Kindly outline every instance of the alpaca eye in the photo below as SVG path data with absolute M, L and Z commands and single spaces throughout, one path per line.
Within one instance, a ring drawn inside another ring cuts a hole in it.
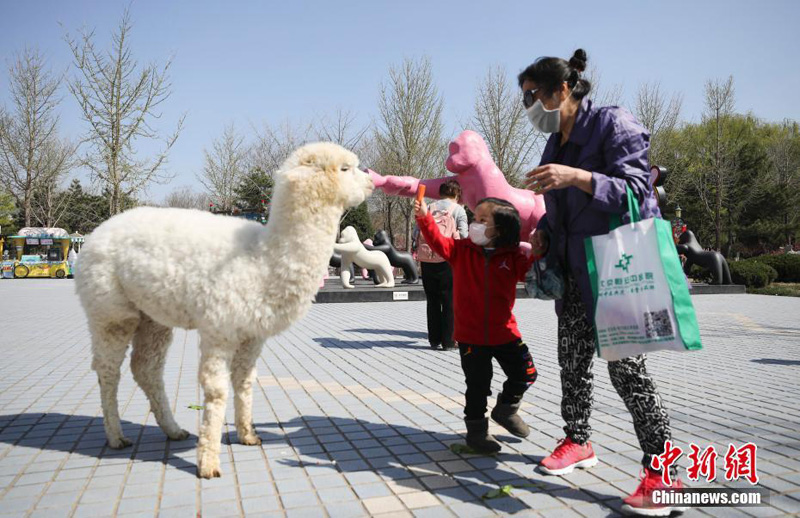
M 349 166 L 344 166 L 340 169 L 344 172 L 346 172 L 350 170 Z

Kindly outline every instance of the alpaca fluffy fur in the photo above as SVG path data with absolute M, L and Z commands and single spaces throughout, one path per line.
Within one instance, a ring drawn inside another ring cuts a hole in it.
M 205 406 L 198 444 L 198 475 L 204 478 L 220 477 L 219 452 L 230 378 L 234 389 L 235 423 L 240 442 L 252 446 L 261 442 L 252 425 L 252 387 L 255 375 L 255 364 L 266 338 L 280 333 L 304 315 L 311 304 L 332 253 L 340 218 L 345 208 L 359 205 L 373 190 L 368 176 L 358 169 L 358 158 L 352 153 L 330 142 L 306 145 L 293 153 L 277 173 L 270 218 L 266 227 L 251 221 L 193 210 L 138 207 L 105 221 L 88 237 L 76 266 L 76 288 L 87 317 L 92 338 L 93 368 L 98 375 L 106 436 L 112 449 L 132 444 L 122 433 L 117 401 L 120 368 L 128 347 L 132 343 L 131 369 L 134 379 L 146 394 L 157 422 L 169 438 L 181 441 L 189 436 L 174 420 L 163 382 L 164 363 L 174 327 L 199 330 L 200 340 L 199 380 L 204 392 Z

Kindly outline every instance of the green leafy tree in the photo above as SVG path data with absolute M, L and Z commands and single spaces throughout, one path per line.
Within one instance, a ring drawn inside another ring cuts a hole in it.
M 67 199 L 67 207 L 59 225 L 71 232 L 78 232 L 85 235 L 91 232 L 104 221 L 110 217 L 110 200 L 112 193 L 108 189 L 101 194 L 95 194 L 85 191 L 79 179 L 74 179 L 64 194 Z M 119 199 L 119 210 L 127 210 L 138 205 L 137 200 L 129 196 L 125 196 Z
M 766 140 L 766 149 L 770 164 L 769 175 L 771 190 L 771 198 L 776 225 L 785 244 L 793 244 L 800 229 L 800 172 L 800 127 L 796 121 L 787 120 L 779 124 L 771 125 Z
M 347 211 L 343 216 L 340 226 L 340 230 L 348 226 L 354 227 L 361 241 L 372 238 L 374 234 L 374 230 L 366 202 L 364 202 L 358 206 Z
M 268 205 L 271 198 L 274 185 L 274 181 L 271 175 L 259 167 L 250 170 L 250 172 L 244 175 L 234 189 L 234 193 L 235 199 L 234 204 L 241 209 L 259 209 L 264 205 Z
M 680 205 L 683 210 L 683 219 L 704 246 L 716 245 L 716 238 L 719 233 L 721 251 L 728 256 L 742 254 L 749 256 L 774 250 L 787 242 L 787 236 L 795 236 L 797 224 L 785 226 L 785 221 L 792 222 L 800 196 L 793 187 L 800 180 L 776 170 L 773 150 L 780 126 L 762 122 L 752 116 L 733 113 L 725 116 L 724 120 L 709 119 L 697 124 L 688 124 L 672 132 L 662 153 L 661 164 L 673 171 L 666 186 L 671 206 Z M 714 173 L 718 156 L 724 156 L 724 177 Z M 725 126 L 723 141 L 718 144 L 722 151 L 717 155 L 718 126 Z M 784 170 L 797 170 L 788 165 Z M 722 196 L 716 194 L 722 188 Z
M 15 205 L 13 196 L 5 192 L 0 191 L 0 234 L 5 235 L 13 234 L 18 228 L 16 224 L 16 216 L 17 210 Z

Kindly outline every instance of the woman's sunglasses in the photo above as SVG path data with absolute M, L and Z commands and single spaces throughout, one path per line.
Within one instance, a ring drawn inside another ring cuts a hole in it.
M 524 91 L 522 100 L 524 108 L 527 109 L 531 107 L 535 103 L 536 99 L 536 95 L 535 95 L 539 88 L 535 89 L 532 89 Z

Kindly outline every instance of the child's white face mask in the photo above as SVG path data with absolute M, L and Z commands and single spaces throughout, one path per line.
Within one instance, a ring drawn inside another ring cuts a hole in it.
M 474 222 L 469 225 L 469 239 L 475 244 L 479 246 L 485 246 L 491 242 L 491 239 L 486 236 L 486 230 L 494 227 L 487 227 L 487 225 L 483 223 Z

